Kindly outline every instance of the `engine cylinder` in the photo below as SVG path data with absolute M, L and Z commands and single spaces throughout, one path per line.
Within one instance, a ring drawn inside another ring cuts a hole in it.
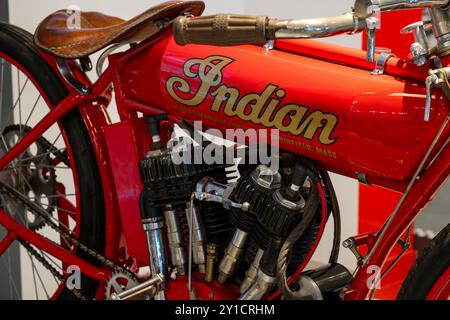
M 245 275 L 244 281 L 242 283 L 240 287 L 240 290 L 241 294 L 245 293 L 256 280 L 261 259 L 264 253 L 263 249 L 258 249 L 258 250 L 250 266 Z
M 237 228 L 232 239 L 227 248 L 219 266 L 219 281 L 223 283 L 235 272 L 242 258 L 251 235 L 254 231 L 256 220 L 256 215 L 259 210 L 262 210 L 262 206 L 266 203 L 266 199 L 271 197 L 271 193 L 281 185 L 281 177 L 279 173 L 275 172 L 265 165 L 260 165 L 253 171 L 244 173 L 239 180 L 230 197 L 234 201 L 241 204 L 247 202 L 249 205 L 249 209 L 246 213 L 239 209 L 231 208 L 231 221 Z
M 170 251 L 172 264 L 177 268 L 177 273 L 183 276 L 186 272 L 187 261 L 185 244 L 176 212 L 173 210 L 172 206 L 169 205 L 164 208 L 164 213 L 165 221 L 167 228 L 167 235 Z

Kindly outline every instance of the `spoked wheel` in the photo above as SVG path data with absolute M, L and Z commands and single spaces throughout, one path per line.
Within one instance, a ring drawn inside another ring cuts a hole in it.
M 450 223 L 433 239 L 428 247 L 417 260 L 415 265 L 413 266 L 403 284 L 398 297 L 399 299 L 408 300 L 450 300 Z
M 79 113 L 75 110 L 66 115 L 58 124 L 53 126 L 38 140 L 0 172 L 0 207 L 17 222 L 34 232 L 49 239 L 62 248 L 98 266 L 102 264 L 77 246 L 73 240 L 77 240 L 90 249 L 100 253 L 105 251 L 105 216 L 99 172 L 88 134 Z M 0 157 L 18 143 L 42 118 L 49 110 L 67 95 L 66 90 L 52 70 L 37 54 L 33 46 L 31 35 L 20 29 L 7 24 L 0 24 Z M 76 266 L 69 266 L 41 249 L 20 240 L 20 249 L 10 245 L 5 251 L 0 248 L 0 267 L 4 272 L 0 276 L 1 282 L 7 284 L 12 299 L 53 299 L 94 298 L 98 288 L 97 282 L 83 275 L 73 281 L 75 290 L 69 290 L 66 285 L 68 275 L 78 276 Z M 0 225 L 0 241 L 11 231 Z M 20 250 L 20 264 L 13 264 L 12 255 L 16 253 Z

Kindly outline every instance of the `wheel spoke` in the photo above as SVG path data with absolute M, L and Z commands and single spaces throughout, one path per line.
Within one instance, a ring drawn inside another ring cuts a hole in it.
M 62 267 L 51 258 L 50 256 L 40 249 L 39 248 L 40 253 L 44 256 L 51 262 L 55 265 L 54 266 L 62 271 L 64 271 Z M 59 283 L 59 281 L 56 282 Z M 56 277 L 55 279 L 57 280 Z
M 65 148 L 61 148 L 46 152 L 45 153 L 41 153 L 37 155 L 25 158 L 20 159 L 23 161 L 25 161 L 32 160 L 45 155 L 51 154 L 55 152 L 63 152 L 67 149 Z
M 51 298 L 50 297 L 48 293 L 45 285 L 44 284 L 39 272 L 38 271 L 34 263 L 34 260 L 31 254 L 27 251 L 28 254 L 32 262 L 32 267 L 33 269 L 36 273 L 43 289 L 45 293 L 47 299 Z
M 75 177 L 65 170 L 72 170 L 68 161 L 67 144 L 63 130 L 60 124 L 55 123 L 52 128 L 46 131 L 25 150 L 0 171 L 0 180 L 6 191 L 0 193 L 0 209 L 4 210 L 1 217 L 6 227 L 6 237 L 0 240 L 0 257 L 8 273 L 9 291 L 11 297 L 23 298 L 22 283 L 16 279 L 14 262 L 10 244 L 17 240 L 27 252 L 23 257 L 27 271 L 27 277 L 22 277 L 23 281 L 28 279 L 31 298 L 43 299 L 52 297 L 55 282 L 60 289 L 63 284 L 65 264 L 72 260 L 91 278 L 104 281 L 99 275 L 100 271 L 91 270 L 91 266 L 84 260 L 71 253 L 77 247 L 68 235 L 76 239 L 79 231 L 78 210 L 78 188 Z M 39 115 L 44 114 L 41 106 L 47 106 L 48 99 L 39 86 L 34 86 L 35 81 L 18 65 L 0 57 L 0 158 L 5 156 L 14 146 L 25 138 Z M 63 183 L 68 187 L 66 195 L 64 184 L 62 190 L 53 188 L 53 183 L 57 186 Z M 14 228 L 21 230 L 22 234 L 9 233 Z M 42 175 L 52 184 L 45 184 Z M 41 230 L 41 220 L 46 223 Z M 46 275 L 49 271 L 54 280 Z M 2 97 L 7 93 L 7 101 Z M 37 205 L 45 211 L 38 210 Z M 47 211 L 48 215 L 42 217 Z
M 18 97 L 13 105 L 13 109 L 14 111 L 19 102 L 22 94 L 23 94 L 23 92 L 29 80 L 28 78 L 27 78 L 23 86 L 19 92 L 19 96 Z
M 76 212 L 61 208 L 62 207 L 56 206 L 57 210 L 62 212 L 67 213 L 74 221 L 76 218 Z
M 73 193 L 69 194 L 64 194 L 66 195 L 60 194 L 50 195 L 46 195 L 47 198 L 52 198 L 52 199 L 56 198 L 67 197 L 71 197 L 76 196 L 76 193 Z M 35 200 L 38 198 L 34 197 L 27 197 L 31 200 Z
M 39 296 L 38 291 L 36 280 L 36 274 L 34 264 L 34 260 L 30 253 L 27 251 L 28 256 L 32 262 L 32 273 L 34 286 L 35 292 L 35 296 L 37 300 L 39 300 Z
M 54 217 L 53 216 L 53 215 L 49 213 L 48 216 L 49 218 L 53 220 L 57 223 L 65 228 L 69 233 L 71 232 L 70 228 Z M 22 178 L 27 185 L 30 190 L 34 190 L 33 189 L 29 183 L 25 178 L 22 173 L 20 173 L 22 177 Z M 69 248 L 70 246 L 70 245 L 67 240 L 63 237 L 62 237 L 68 246 Z M 16 192 L 20 193 L 23 195 L 21 192 L 11 186 L 9 186 L 13 189 L 17 191 Z M 29 200 L 36 200 L 36 198 L 33 198 L 29 197 Z M 46 196 L 49 198 L 50 198 L 50 196 Z
M 55 169 L 59 169 L 66 170 L 71 169 L 69 170 L 73 169 L 65 166 L 49 165 L 41 164 L 43 165 L 39 165 L 40 168 Z M 15 170 L 19 168 L 19 166 L 17 165 L 11 165 L 7 168 L 3 169 L 3 171 L 6 170 Z M 22 164 L 20 167 L 20 168 L 24 168 L 28 167 L 26 164 Z
M 40 281 L 44 291 L 45 291 L 47 299 L 49 299 L 49 295 L 47 291 L 39 273 L 35 265 L 34 266 L 34 261 L 32 255 L 27 251 L 28 254 L 31 260 L 33 268 L 33 278 L 34 276 L 35 271 L 36 272 Z M 47 254 L 44 253 L 41 249 L 37 248 L 40 253 L 45 256 L 56 266 L 62 270 L 54 260 L 49 258 Z M 2 198 L 2 201 L 8 209 L 7 211 L 10 216 L 12 216 L 10 211 L 12 210 L 8 207 L 8 206 L 3 194 L 0 193 L 0 197 Z M 48 215 L 52 218 L 58 223 L 62 225 L 66 228 L 69 233 L 71 233 L 71 232 L 68 226 L 66 226 L 52 216 Z M 22 215 L 18 214 L 19 218 L 26 227 L 27 223 Z M 69 248 L 71 247 L 70 243 L 63 237 L 61 237 Z M 57 283 L 59 283 L 55 276 L 52 274 L 53 277 Z M 11 275 L 12 274 L 10 269 L 8 269 L 8 273 Z M 10 277 L 10 283 L 11 281 L 11 277 Z M 13 188 L 13 189 L 17 191 L 17 190 Z M 9 256 L 9 251 L 8 254 Z
M 39 165 L 40 168 L 55 169 L 59 169 L 66 170 L 71 169 L 69 170 L 73 169 L 68 167 L 62 166 L 46 165 Z M 27 167 L 26 165 L 22 165 L 22 168 Z
M 43 256 L 52 263 L 53 263 L 53 266 L 59 269 L 63 272 L 64 271 L 62 267 L 61 267 L 47 254 L 42 250 L 38 248 L 37 248 L 42 256 Z M 54 274 L 50 271 L 51 274 L 57 285 L 61 284 L 60 283 L 60 282 Z
M 67 232 L 71 233 L 71 232 L 70 228 L 60 221 L 54 217 L 49 212 L 48 217 L 53 220 L 58 224 L 64 227 L 67 231 Z M 27 185 L 30 190 L 34 190 L 33 189 L 29 183 L 21 173 L 19 174 L 21 174 L 24 181 Z M 25 196 L 25 195 L 18 190 L 11 186 L 9 187 L 13 189 L 17 192 Z M 63 237 L 62 237 L 68 246 L 69 248 L 70 246 L 70 245 L 68 241 Z M 28 199 L 32 201 L 37 199 L 35 198 L 29 197 L 30 198 Z M 50 196 L 48 196 L 46 197 L 50 198 Z M 58 196 L 56 195 L 55 195 L 53 196 Z
M 34 112 L 35 109 L 38 104 L 39 101 L 41 97 L 41 95 L 39 95 L 34 104 L 25 122 L 24 126 L 27 126 L 29 121 L 31 117 Z
M 56 143 L 62 135 L 61 131 L 54 140 L 52 144 L 54 147 Z

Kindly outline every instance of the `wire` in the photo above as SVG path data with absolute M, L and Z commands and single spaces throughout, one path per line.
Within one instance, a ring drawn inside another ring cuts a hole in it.
M 322 177 L 328 194 L 330 198 L 331 204 L 331 208 L 333 217 L 334 229 L 334 235 L 333 244 L 329 260 L 329 263 L 337 263 L 339 256 L 340 247 L 341 243 L 341 218 L 339 204 L 336 195 L 334 187 L 327 171 L 321 172 Z
M 317 187 L 320 198 L 322 209 L 320 228 L 317 236 L 308 254 L 300 265 L 294 273 L 287 282 L 289 286 L 297 280 L 312 257 L 321 239 L 324 232 L 328 216 L 328 211 L 327 206 L 326 195 L 322 184 L 318 181 Z M 281 293 L 279 289 L 266 299 L 268 300 L 273 300 L 279 297 Z

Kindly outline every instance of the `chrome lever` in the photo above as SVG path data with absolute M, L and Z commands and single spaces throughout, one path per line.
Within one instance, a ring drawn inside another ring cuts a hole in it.
M 448 79 L 450 75 L 450 68 L 441 68 L 433 70 L 429 70 L 429 76 L 425 79 L 426 93 L 425 112 L 424 117 L 424 121 L 429 121 L 430 119 L 431 108 L 432 98 L 432 89 L 435 87 L 441 89 L 447 98 L 450 99 L 450 88 Z
M 250 204 L 248 202 L 240 203 L 235 202 L 230 199 L 226 196 L 220 195 L 204 192 L 195 192 L 195 198 L 201 201 L 211 202 L 215 202 L 223 204 L 225 208 L 235 208 L 240 209 L 246 213 L 249 209 Z
M 436 75 L 431 75 L 427 77 L 425 82 L 426 90 L 426 99 L 425 106 L 424 121 L 428 122 L 430 120 L 431 104 L 432 96 L 432 92 L 433 82 L 435 81 Z
M 380 26 L 380 7 L 377 5 L 372 5 L 370 8 L 371 12 L 369 16 L 365 19 L 367 36 L 367 53 L 366 58 L 367 62 L 375 62 L 376 40 L 376 31 Z
M 376 31 L 379 25 L 379 19 L 375 17 L 366 18 L 367 43 L 367 53 L 366 58 L 367 62 L 374 62 L 375 60 L 376 37 Z

